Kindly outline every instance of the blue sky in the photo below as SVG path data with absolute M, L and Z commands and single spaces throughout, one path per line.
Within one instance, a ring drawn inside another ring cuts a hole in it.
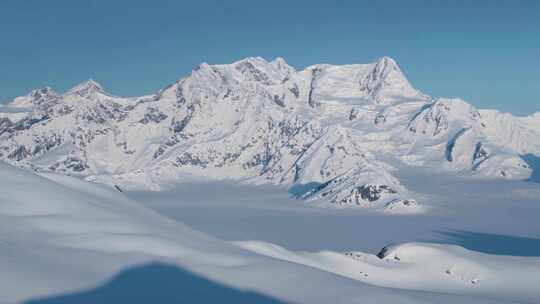
M 367 63 L 385 55 L 395 58 L 415 87 L 433 96 L 462 97 L 480 108 L 494 108 L 518 114 L 540 111 L 540 1 L 482 1 L 428 1 L 359 1 L 276 0 L 272 1 L 158 1 L 120 1 L 90 0 L 80 1 L 2 0 L 0 6 L 0 101 L 28 93 L 33 88 L 48 85 L 61 92 L 88 78 L 94 78 L 116 95 L 140 95 L 154 92 L 188 73 L 201 62 L 226 63 L 248 56 L 260 56 L 270 59 L 280 56 L 298 69 L 316 63 Z

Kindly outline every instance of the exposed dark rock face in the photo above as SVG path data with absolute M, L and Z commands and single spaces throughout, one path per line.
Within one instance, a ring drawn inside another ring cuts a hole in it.
M 270 145 L 266 144 L 266 148 L 264 153 L 256 154 L 248 161 L 242 165 L 244 168 L 249 169 L 256 167 L 261 167 L 261 171 L 265 171 L 264 170 L 268 165 L 272 157 L 269 146 Z
M 2 117 L 4 118 L 0 118 L 0 135 L 7 131 L 7 130 L 13 126 L 13 124 L 9 118 Z
M 358 116 L 358 112 L 357 110 L 353 108 L 354 109 L 350 109 L 352 110 L 350 111 L 348 119 L 351 121 L 357 118 Z
M 451 109 L 447 104 L 441 103 L 436 103 L 425 106 L 414 118 L 409 125 L 409 130 L 414 133 L 417 133 L 417 129 L 413 124 L 419 116 L 423 116 L 422 119 L 425 124 L 430 125 L 434 125 L 433 130 L 432 136 L 436 136 L 449 129 L 449 124 L 447 114 Z M 422 130 L 422 134 L 426 134 L 426 130 Z
M 38 89 L 31 92 L 30 95 L 32 98 L 32 104 L 36 106 L 39 106 L 45 103 L 48 103 L 52 100 L 56 99 L 59 96 L 49 87 L 43 87 L 45 88 Z
M 185 104 L 186 103 L 186 99 L 183 93 L 183 86 L 182 88 L 183 81 L 181 81 L 177 83 L 176 96 L 176 105 L 179 107 Z
M 413 206 L 417 204 L 416 201 L 412 200 L 402 200 L 402 204 L 405 206 Z
M 318 75 L 323 71 L 319 68 L 314 68 L 312 71 L 312 75 L 310 85 L 308 97 L 308 105 L 313 108 L 317 107 L 319 104 L 315 99 L 314 93 L 313 93 L 315 89 L 315 82 L 316 82 Z
M 219 160 L 216 164 L 215 166 L 218 167 L 224 167 L 224 166 L 232 163 L 237 160 L 240 156 L 242 151 L 238 152 L 233 152 L 235 153 L 228 152 L 224 154 L 220 155 Z
M 209 162 L 200 158 L 199 157 L 188 152 L 185 152 L 185 153 L 181 155 L 176 158 L 176 164 L 179 166 L 196 166 L 200 167 L 205 168 L 208 166 Z
M 377 114 L 377 115 L 374 120 L 374 124 L 377 125 L 378 125 L 382 124 L 386 122 L 386 116 L 384 114 L 381 113 Z
M 60 172 L 70 171 L 78 173 L 80 173 L 88 169 L 88 165 L 82 160 L 78 158 L 74 157 L 68 157 L 68 158 L 49 167 L 50 170 L 55 171 L 62 171 Z
M 391 251 L 392 247 L 391 244 L 390 246 L 386 246 L 382 248 L 380 252 L 375 255 L 380 259 L 384 259 L 388 257 Z M 393 259 L 397 261 L 399 261 L 402 259 L 396 254 L 394 254 Z
M 33 125 L 43 122 L 51 118 L 49 115 L 45 114 L 46 115 L 25 118 L 17 123 L 12 127 L 13 131 L 21 131 L 30 129 Z
M 172 129 L 175 134 L 179 134 L 182 133 L 193 117 L 193 116 L 195 112 L 195 106 L 194 104 L 190 104 L 187 108 L 187 112 L 186 116 L 179 121 L 175 120 L 173 120 L 172 125 Z
M 87 167 L 83 161 L 77 158 L 72 158 L 70 157 L 64 161 L 64 164 L 66 168 L 70 169 L 75 172 L 80 172 L 84 171 Z
M 158 158 L 165 153 L 166 149 L 167 148 L 163 145 L 161 145 L 154 154 L 153 157 L 153 159 L 157 159 Z
M 473 157 L 473 163 L 475 163 L 478 165 L 489 158 L 489 154 L 484 148 L 482 144 L 482 142 L 478 142 L 476 145 Z
M 12 160 L 19 161 L 31 156 L 31 154 L 24 146 L 20 146 L 17 148 L 12 152 L 8 155 L 8 158 Z
M 41 153 L 47 152 L 48 151 L 55 147 L 59 146 L 63 142 L 62 137 L 57 134 L 53 134 L 49 136 L 34 137 L 34 148 L 32 152 L 31 151 L 32 156 L 35 156 Z
M 300 93 L 299 88 L 297 84 L 294 84 L 294 86 L 290 88 L 289 87 L 289 91 L 296 97 L 294 98 L 299 98 Z
M 442 132 L 443 131 L 448 129 L 448 122 L 446 118 L 441 115 L 437 115 L 434 120 L 436 125 L 433 135 L 435 136 Z
M 349 204 L 355 204 L 359 205 L 363 202 L 373 202 L 377 201 L 381 198 L 383 194 L 394 194 L 398 192 L 387 185 L 380 185 L 366 184 L 361 186 L 353 188 L 347 196 L 343 198 L 338 202 L 340 205 Z
M 398 192 L 386 185 L 377 185 L 367 184 L 356 188 L 352 190 L 351 194 L 357 195 L 359 194 L 362 200 L 371 202 L 376 201 L 381 198 L 381 195 L 385 193 L 393 194 Z
M 475 147 L 475 150 L 473 154 L 472 165 L 472 170 L 477 170 L 480 165 L 490 158 L 490 152 L 483 146 L 482 142 L 478 142 Z M 505 177 L 505 174 L 501 174 L 501 176 Z M 527 166 L 526 166 L 521 165 L 525 168 L 527 168 Z
M 247 61 L 243 61 L 236 66 L 236 69 L 241 72 L 249 78 L 252 78 L 249 80 L 260 82 L 264 84 L 269 85 L 271 84 L 271 82 L 267 75 L 255 67 L 251 62 Z
M 273 99 L 274 103 L 282 107 L 285 107 L 284 98 L 284 96 L 274 95 Z
M 390 250 L 390 247 L 386 246 L 387 247 L 384 247 L 378 252 L 376 256 L 380 259 L 384 259 L 388 254 Z
M 146 114 L 145 112 L 144 118 L 139 121 L 139 122 L 143 124 L 147 124 L 151 122 L 156 123 L 158 123 L 166 119 L 168 116 L 161 112 L 157 109 L 153 108 L 148 108 Z
M 400 70 L 390 58 L 384 57 L 376 63 L 376 64 L 369 74 L 364 77 L 359 83 L 360 91 L 364 92 L 366 95 L 377 103 L 381 103 L 383 101 L 379 99 L 379 94 L 387 84 L 386 83 L 387 76 L 394 70 Z

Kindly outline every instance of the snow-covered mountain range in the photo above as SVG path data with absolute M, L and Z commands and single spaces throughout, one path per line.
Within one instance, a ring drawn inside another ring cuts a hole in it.
M 401 183 L 396 173 L 402 167 L 420 167 L 426 170 L 440 170 L 471 177 L 511 179 L 528 179 L 534 171 L 522 155 L 540 155 L 540 112 L 524 118 L 492 110 L 479 110 L 461 99 L 433 98 L 415 89 L 393 59 L 384 57 L 371 64 L 334 65 L 320 64 L 298 71 L 279 58 L 270 62 L 257 56 L 226 65 L 200 64 L 192 73 L 152 95 L 126 98 L 114 96 L 93 80 L 82 83 L 61 95 L 46 87 L 15 99 L 0 111 L 0 159 L 35 171 L 51 171 L 84 177 L 88 180 L 126 188 L 160 189 L 181 178 L 202 178 L 232 179 L 257 183 L 270 182 L 287 186 L 299 197 L 323 204 L 331 203 L 337 206 L 357 205 L 392 212 L 419 212 L 424 210 L 422 202 Z

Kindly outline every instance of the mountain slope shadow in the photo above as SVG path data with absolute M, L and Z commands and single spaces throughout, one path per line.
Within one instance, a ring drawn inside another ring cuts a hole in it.
M 113 304 L 124 303 L 137 304 L 158 303 L 162 304 L 175 303 L 221 303 L 250 304 L 254 303 L 269 304 L 281 304 L 282 302 L 257 293 L 238 290 L 209 280 L 173 265 L 158 263 L 153 263 L 132 268 L 122 272 L 107 283 L 92 290 L 28 301 L 26 304 Z
M 500 255 L 523 256 L 540 256 L 540 239 L 535 238 L 496 234 L 455 230 L 451 230 L 449 231 L 434 231 L 446 237 L 445 242 L 449 242 L 461 246 L 470 250 L 491 254 Z
M 532 154 L 524 154 L 526 155 L 521 155 L 521 156 L 525 161 L 532 169 L 532 173 L 528 181 L 537 182 L 535 183 L 540 183 L 540 156 L 539 156 Z
M 321 187 L 323 185 L 322 183 L 314 182 L 308 182 L 310 183 L 302 184 L 295 184 L 289 188 L 288 193 L 292 195 L 296 198 L 301 198 L 305 195 L 314 190 Z

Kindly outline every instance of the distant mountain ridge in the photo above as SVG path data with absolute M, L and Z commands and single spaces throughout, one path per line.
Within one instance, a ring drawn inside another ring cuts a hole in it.
M 114 96 L 93 80 L 89 80 L 61 95 L 46 87 L 17 98 L 0 111 L 0 159 L 22 167 L 82 176 L 89 180 L 130 188 L 160 189 L 182 178 L 195 177 L 235 179 L 259 183 L 270 182 L 305 189 L 297 196 L 324 204 L 329 202 L 339 206 L 356 205 L 392 212 L 422 212 L 423 207 L 394 174 L 398 167 L 404 165 L 487 178 L 528 179 L 533 170 L 521 155 L 530 154 L 540 155 L 540 113 L 525 117 L 518 117 L 492 110 L 478 110 L 461 99 L 433 98 L 413 88 L 395 61 L 387 56 L 369 64 L 336 65 L 316 64 L 298 72 L 281 58 L 269 62 L 258 56 L 225 65 L 200 64 L 192 73 L 152 95 L 126 98 Z

